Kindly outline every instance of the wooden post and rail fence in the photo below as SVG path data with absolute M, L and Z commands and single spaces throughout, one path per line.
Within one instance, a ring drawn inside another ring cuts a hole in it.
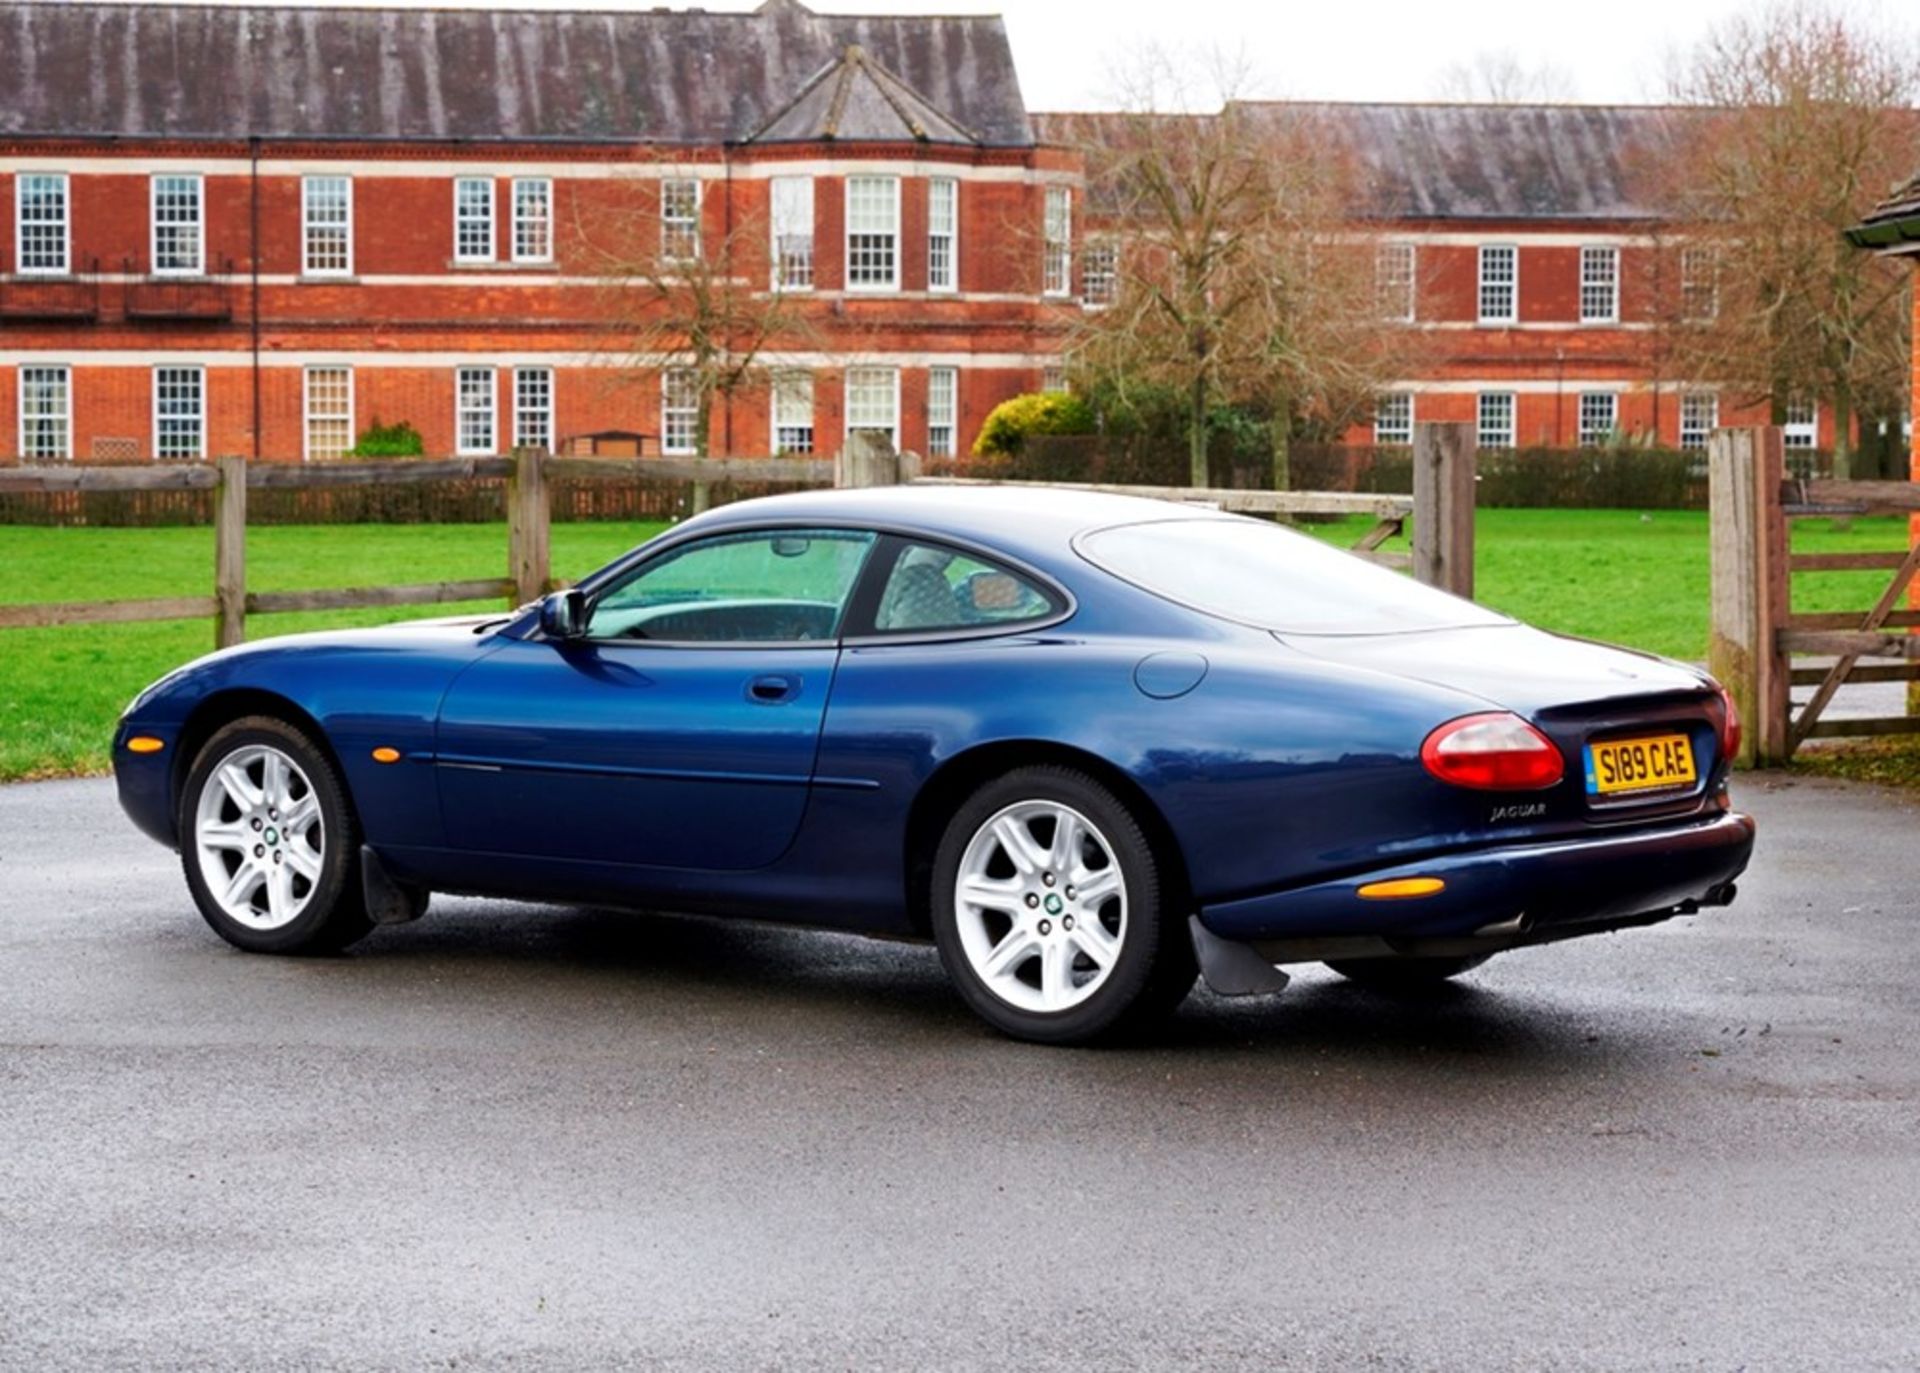
M 550 541 L 553 481 L 683 481 L 689 483 L 694 513 L 706 509 L 713 484 L 735 481 L 829 487 L 986 484 L 919 475 L 919 459 L 857 436 L 837 458 L 641 459 L 555 457 L 532 449 L 493 459 L 254 464 L 232 456 L 211 463 L 0 467 L 0 492 L 213 490 L 214 496 L 214 575 L 211 595 L 31 605 L 0 605 L 0 629 L 211 618 L 218 648 L 245 642 L 249 616 L 290 612 L 433 605 L 499 599 L 509 606 L 527 603 L 558 585 L 552 576 Z M 505 576 L 461 581 L 272 592 L 247 589 L 247 498 L 250 490 L 435 482 L 477 478 L 506 480 L 507 542 Z M 1374 520 L 1352 551 L 1377 562 L 1410 569 L 1421 580 L 1470 598 L 1473 588 L 1474 426 L 1416 425 L 1414 492 L 1409 495 L 1039 483 L 996 483 L 1014 486 L 1061 486 L 1204 504 L 1236 512 L 1285 516 L 1366 515 Z M 1413 519 L 1412 557 L 1382 549 Z
M 1807 739 L 1920 734 L 1920 715 L 1823 719 L 1840 687 L 1849 683 L 1913 683 L 1920 680 L 1920 637 L 1905 632 L 1920 624 L 1920 611 L 1908 607 L 1909 589 L 1920 566 L 1920 542 L 1908 550 L 1815 554 L 1790 552 L 1789 522 L 1798 518 L 1920 514 L 1920 483 L 1890 481 L 1789 480 L 1780 428 L 1721 430 L 1709 442 L 1712 604 L 1709 667 L 1730 692 L 1745 724 L 1741 763 L 1759 767 L 1784 765 Z M 1893 575 L 1869 607 L 1842 613 L 1795 613 L 1792 608 L 1792 573 L 1884 571 Z M 1790 694 L 1793 686 L 1812 686 L 1813 693 L 1796 711 Z M 1822 660 L 1796 667 L 1796 657 Z

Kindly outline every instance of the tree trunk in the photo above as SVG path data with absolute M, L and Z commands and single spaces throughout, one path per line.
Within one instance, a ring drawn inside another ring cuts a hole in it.
M 1853 474 L 1853 407 L 1850 389 L 1844 383 L 1836 387 L 1833 404 L 1835 432 L 1833 453 L 1832 476 L 1838 480 L 1850 480 Z M 1833 531 L 1844 533 L 1851 529 L 1851 517 L 1837 516 L 1832 521 Z
M 1189 468 L 1190 486 L 1203 489 L 1210 484 L 1208 453 L 1208 419 L 1207 406 L 1209 387 L 1206 371 L 1202 369 L 1196 372 L 1191 385 L 1188 428 Z
M 1269 423 L 1272 489 L 1276 491 L 1291 490 L 1291 417 L 1287 406 L 1280 405 Z

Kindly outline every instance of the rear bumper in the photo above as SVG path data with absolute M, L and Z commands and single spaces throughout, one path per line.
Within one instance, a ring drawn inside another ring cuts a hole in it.
M 1395 942 L 1497 937 L 1495 927 L 1544 932 L 1563 926 L 1602 926 L 1656 913 L 1672 913 L 1689 904 L 1712 904 L 1747 867 L 1754 840 L 1754 821 L 1742 814 L 1722 811 L 1709 819 L 1613 835 L 1471 851 L 1204 907 L 1199 917 L 1209 932 L 1230 941 L 1258 943 L 1366 936 Z M 1415 877 L 1441 878 L 1445 888 L 1431 896 L 1392 900 L 1363 900 L 1358 889 L 1372 883 Z

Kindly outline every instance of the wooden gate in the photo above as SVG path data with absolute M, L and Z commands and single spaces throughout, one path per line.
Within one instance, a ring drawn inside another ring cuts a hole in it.
M 1840 688 L 1847 683 L 1920 681 L 1920 637 L 1904 632 L 1920 623 L 1920 611 L 1904 607 L 1920 563 L 1920 542 L 1909 551 L 1793 555 L 1789 549 L 1788 522 L 1800 518 L 1920 513 L 1920 486 L 1910 482 L 1787 480 L 1781 429 L 1720 430 L 1709 445 L 1712 601 L 1709 667 L 1728 688 L 1746 725 L 1741 763 L 1760 767 L 1784 764 L 1806 739 L 1920 733 L 1920 715 L 1822 719 Z M 1858 611 L 1795 614 L 1791 604 L 1791 573 L 1890 570 L 1892 578 L 1871 606 Z M 1795 685 L 1816 688 L 1796 714 L 1790 692 Z M 1829 658 L 1831 662 L 1795 667 L 1795 656 Z

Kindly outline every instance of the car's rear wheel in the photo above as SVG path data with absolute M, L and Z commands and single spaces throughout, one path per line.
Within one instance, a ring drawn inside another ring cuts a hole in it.
M 1492 954 L 1455 957 L 1428 957 L 1410 956 L 1328 961 L 1326 966 L 1343 977 L 1367 987 L 1385 991 L 1410 991 L 1431 987 L 1485 964 Z
M 178 819 L 182 859 L 189 887 L 207 924 L 229 942 L 248 951 L 282 953 L 331 952 L 347 946 L 371 929 L 358 880 L 358 827 L 343 784 L 331 760 L 304 732 L 276 717 L 256 716 L 239 719 L 218 730 L 196 755 L 183 788 Z
M 1085 1043 L 1131 1030 L 1169 1012 L 1190 991 L 1197 973 L 1188 934 L 1162 864 L 1136 819 L 1110 789 L 1086 774 L 1066 768 L 1036 767 L 1013 772 L 984 785 L 961 805 L 947 827 L 935 859 L 933 928 L 942 961 L 964 1000 L 989 1023 L 1013 1037 L 1053 1044 Z

